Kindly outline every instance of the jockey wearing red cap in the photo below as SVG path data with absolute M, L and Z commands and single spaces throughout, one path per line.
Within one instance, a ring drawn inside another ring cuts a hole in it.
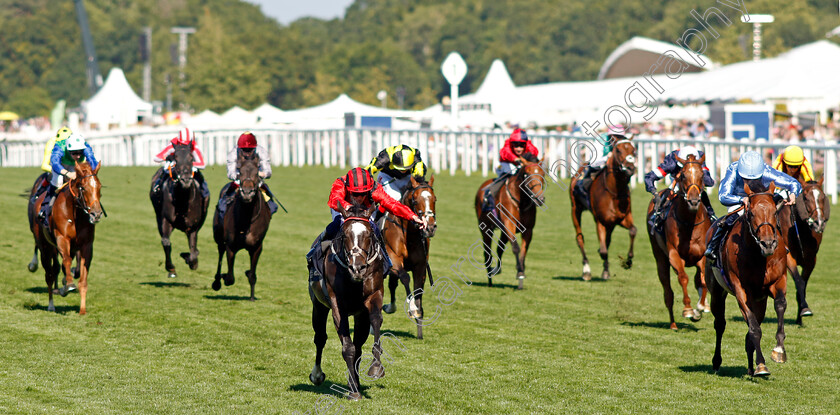
M 409 208 L 391 197 L 385 192 L 381 185 L 376 182 L 368 171 L 359 167 L 351 169 L 344 177 L 337 178 L 333 183 L 328 201 L 328 205 L 332 211 L 333 220 L 315 241 L 306 257 L 309 265 L 310 275 L 310 280 L 316 280 L 320 278 L 312 264 L 321 258 L 321 241 L 333 239 L 338 232 L 343 219 L 337 209 L 340 204 L 345 211 L 354 206 L 366 208 L 372 204 L 377 203 L 395 216 L 415 222 L 420 229 L 426 228 L 425 222 Z M 384 242 L 375 223 L 371 221 L 375 233 L 380 244 L 380 249 L 385 252 Z M 390 260 L 386 253 L 386 268 L 390 268 Z
M 162 170 L 166 170 L 175 162 L 174 155 L 176 145 L 189 145 L 192 151 L 193 163 L 193 169 L 195 172 L 195 178 L 199 181 L 201 192 L 203 197 L 209 197 L 209 188 L 206 183 L 200 170 L 206 167 L 203 155 L 199 149 L 195 144 L 195 137 L 193 132 L 189 128 L 185 127 L 180 129 L 177 136 L 171 139 L 169 144 L 153 158 L 156 163 L 164 163 L 153 188 L 154 193 L 159 191 L 161 187 L 166 175 L 162 174 Z
M 495 203 L 493 194 L 499 189 L 506 178 L 516 173 L 520 164 L 522 159 L 530 161 L 538 161 L 539 150 L 531 143 L 525 131 L 521 129 L 517 128 L 512 133 L 500 150 L 499 158 L 500 160 L 500 166 L 495 170 L 498 176 L 491 185 L 485 188 L 485 194 L 483 204 L 483 210 L 495 212 Z
M 259 161 L 259 176 L 263 179 L 267 179 L 271 177 L 272 173 L 270 162 L 269 154 L 265 148 L 257 144 L 256 136 L 252 132 L 248 131 L 238 137 L 236 148 L 228 152 L 226 161 L 228 178 L 233 181 L 226 184 L 221 191 L 217 210 L 223 218 L 227 207 L 232 200 L 235 192 L 238 187 L 239 173 L 237 162 L 240 154 L 249 155 L 255 151 Z M 274 200 L 273 195 L 264 180 L 261 184 L 262 190 L 270 196 L 268 204 L 272 214 L 276 213 L 278 206 Z

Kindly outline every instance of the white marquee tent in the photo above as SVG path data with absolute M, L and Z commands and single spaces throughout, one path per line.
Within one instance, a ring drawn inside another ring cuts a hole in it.
M 137 124 L 139 116 L 150 116 L 152 112 L 152 104 L 142 100 L 134 91 L 129 84 L 122 69 L 116 67 L 111 69 L 105 82 L 98 92 L 88 100 L 82 103 L 83 108 L 86 115 L 86 122 L 90 125 L 97 125 L 101 130 L 115 124 L 121 127 Z

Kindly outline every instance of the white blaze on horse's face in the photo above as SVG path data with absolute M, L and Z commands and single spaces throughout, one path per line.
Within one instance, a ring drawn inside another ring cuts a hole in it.
M 362 252 L 364 252 L 360 247 L 362 235 L 366 232 L 366 228 L 363 223 L 359 222 L 354 222 L 350 224 L 350 229 L 353 236 L 353 252 L 357 249 Z
M 421 198 L 422 196 L 425 202 L 425 212 L 427 213 L 431 212 L 431 207 L 430 203 L 431 199 L 432 196 L 430 192 L 424 189 L 421 193 Z
M 813 192 L 818 221 L 822 219 L 822 214 L 819 201 L 820 192 L 819 189 L 814 188 L 812 192 Z
M 628 163 L 635 163 L 636 160 L 634 156 L 632 155 L 628 155 L 627 157 L 626 155 L 625 161 Z

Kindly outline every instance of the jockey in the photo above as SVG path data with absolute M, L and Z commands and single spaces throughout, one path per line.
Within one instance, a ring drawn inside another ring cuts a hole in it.
M 65 139 L 60 140 L 57 138 L 50 157 L 50 162 L 52 174 L 49 188 L 42 203 L 39 218 L 44 219 L 48 216 L 49 211 L 55 198 L 57 188 L 61 187 L 64 182 L 64 176 L 69 180 L 73 180 L 76 178 L 75 167 L 76 162 L 81 163 L 87 161 L 92 169 L 96 169 L 98 163 L 95 158 L 93 150 L 81 134 L 76 133 L 72 133 Z
M 612 155 L 612 151 L 614 146 L 617 141 L 624 138 L 623 136 L 616 134 L 600 134 L 603 141 L 603 151 L 601 156 L 595 158 L 595 160 L 590 163 L 585 170 L 583 175 L 580 180 L 584 189 L 588 190 L 595 175 L 603 169 L 609 159 Z
M 719 193 L 719 199 L 722 204 L 729 207 L 729 213 L 737 210 L 741 204 L 747 205 L 749 200 L 744 189 L 744 184 L 749 185 L 758 180 L 766 187 L 773 181 L 776 187 L 788 192 L 786 205 L 793 205 L 797 196 L 801 193 L 802 187 L 797 180 L 786 174 L 778 171 L 765 164 L 760 153 L 753 151 L 749 151 L 742 154 L 739 160 L 730 164 L 720 184 Z M 717 252 L 721 242 L 742 213 L 742 209 L 738 214 L 729 214 L 717 222 L 717 226 L 705 252 L 706 256 L 713 260 L 717 260 Z
M 414 222 L 421 229 L 425 229 L 426 223 L 407 207 L 387 194 L 384 190 L 382 185 L 378 185 L 366 169 L 357 167 L 352 169 L 343 177 L 337 178 L 333 183 L 328 201 L 333 220 L 319 236 L 313 244 L 312 248 L 306 255 L 310 273 L 310 280 L 314 281 L 321 278 L 313 264 L 321 258 L 321 241 L 331 241 L 338 232 L 343 219 L 341 215 L 337 210 L 339 203 L 346 211 L 355 205 L 367 209 L 371 204 L 377 203 L 395 216 Z M 381 250 L 385 252 L 385 246 L 377 226 L 371 221 L 375 233 Z M 386 263 L 391 262 L 387 254 L 385 254 Z M 387 263 L 386 269 L 390 267 Z
M 703 157 L 704 153 L 693 146 L 690 145 L 673 151 L 667 155 L 659 166 L 646 174 L 644 179 L 646 190 L 656 197 L 657 195 L 655 182 L 661 179 L 667 175 L 670 175 L 672 180 L 676 180 L 676 176 L 684 166 L 676 158 L 686 160 L 691 154 L 698 160 Z M 652 215 L 650 219 L 650 224 L 654 225 L 660 214 L 665 200 L 670 194 L 670 188 L 660 196 L 656 198 L 655 207 Z M 705 190 L 701 191 L 701 199 L 706 208 L 712 222 L 717 220 L 715 214 Z M 709 171 L 704 162 L 703 165 L 703 180 L 705 188 L 714 186 L 715 182 L 712 178 Z
M 56 136 L 51 138 L 46 142 L 41 167 L 42 170 L 48 173 L 52 172 L 51 159 L 51 154 L 56 142 L 65 140 L 73 133 L 68 127 L 64 126 L 57 131 Z M 38 187 L 32 198 L 33 203 L 38 196 L 48 189 L 49 178 L 42 183 L 38 183 Z
M 773 168 L 800 180 L 803 182 L 814 181 L 813 169 L 810 162 L 805 157 L 803 151 L 799 146 L 791 145 L 786 148 L 783 152 L 779 154 L 773 164 Z
M 204 179 L 200 170 L 206 167 L 203 155 L 199 148 L 195 144 L 195 137 L 193 132 L 189 128 L 185 127 L 179 131 L 177 136 L 171 139 L 169 144 L 153 158 L 156 163 L 163 163 L 162 170 L 167 170 L 175 163 L 174 159 L 175 145 L 188 145 L 192 148 L 193 165 L 193 169 L 196 179 L 199 183 L 202 196 L 206 198 L 210 195 L 209 188 Z M 162 172 L 158 177 L 153 188 L 153 192 L 157 192 L 161 189 L 165 176 Z
M 371 161 L 365 168 L 371 175 L 375 174 L 379 172 L 377 180 L 382 186 L 386 194 L 392 198 L 398 201 L 402 199 L 402 195 L 408 186 L 411 176 L 418 180 L 425 180 L 426 167 L 421 158 L 419 150 L 410 147 L 403 144 L 401 145 L 389 147 L 383 150 L 375 157 Z
M 538 160 L 539 150 L 530 142 L 529 138 L 524 130 L 518 128 L 514 130 L 501 149 L 499 154 L 500 166 L 495 170 L 498 176 L 485 190 L 483 206 L 483 211 L 495 211 L 495 203 L 493 195 L 506 179 L 516 173 L 521 164 L 522 159 L 534 162 Z
M 271 178 L 272 172 L 269 155 L 265 148 L 257 144 L 257 140 L 255 136 L 252 132 L 248 131 L 238 137 L 236 148 L 228 152 L 226 161 L 227 167 L 227 176 L 232 182 L 227 183 L 221 190 L 218 206 L 218 210 L 221 218 L 224 218 L 225 211 L 233 199 L 234 193 L 238 187 L 239 183 L 239 171 L 237 165 L 237 161 L 240 154 L 249 155 L 255 152 L 259 158 L 259 177 L 263 179 Z M 264 180 L 260 185 L 262 192 L 268 195 L 268 204 L 272 214 L 276 213 L 278 206 L 274 200 L 273 195 Z

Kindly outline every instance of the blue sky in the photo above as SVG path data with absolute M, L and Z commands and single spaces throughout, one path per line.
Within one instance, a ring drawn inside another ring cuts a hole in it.
M 345 10 L 354 0 L 306 0 L 302 1 L 298 0 L 245 0 L 251 3 L 260 5 L 264 14 L 268 16 L 273 17 L 285 25 L 302 17 L 315 17 L 324 19 L 328 19 L 343 16 Z

